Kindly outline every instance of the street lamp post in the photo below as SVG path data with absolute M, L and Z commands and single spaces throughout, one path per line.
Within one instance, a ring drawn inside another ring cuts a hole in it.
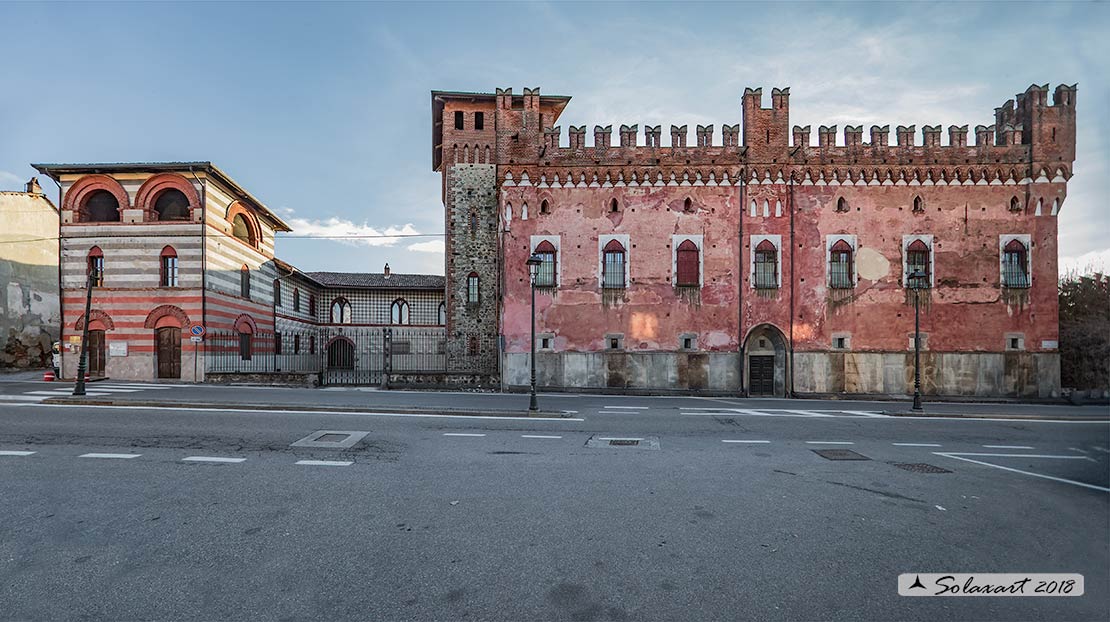
M 99 277 L 99 270 L 95 265 L 90 267 L 87 282 L 87 294 L 85 310 L 80 353 L 77 371 L 76 383 L 72 395 L 77 396 L 82 396 L 86 395 L 85 384 L 85 376 L 88 364 L 88 343 L 91 306 L 91 301 L 93 285 Z
M 925 272 L 920 270 L 915 270 L 908 275 L 914 295 L 915 322 L 914 345 L 915 358 L 914 359 L 914 390 L 912 410 L 917 411 L 923 411 L 921 398 L 920 385 L 920 322 L 919 301 L 921 280 L 927 276 Z
M 538 404 L 536 392 L 536 367 L 535 362 L 536 352 L 535 348 L 536 334 L 535 295 L 537 273 L 542 261 L 538 254 L 532 254 L 526 261 L 529 270 L 531 294 L 531 337 L 530 360 L 530 400 L 529 411 L 538 411 Z

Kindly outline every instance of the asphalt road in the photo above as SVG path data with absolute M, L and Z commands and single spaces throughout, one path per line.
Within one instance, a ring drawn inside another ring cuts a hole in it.
M 702 413 L 657 397 L 612 402 L 565 397 L 590 406 L 557 420 L 50 406 L 29 401 L 0 403 L 0 452 L 35 452 L 0 458 L 0 619 L 578 620 L 1102 620 L 1110 609 L 1110 463 L 1110 427 L 1106 423 L 880 418 L 840 411 L 796 413 L 773 409 Z M 895 579 L 904 572 L 1073 572 L 1085 575 L 1086 596 L 1071 598 L 899 598 Z M 289 447 L 306 436 L 325 430 L 368 433 L 348 449 Z M 831 462 L 814 451 L 848 449 L 869 459 Z M 928 464 L 949 472 L 923 473 L 896 464 Z M 133 458 L 81 457 L 88 453 L 138 455 Z M 639 439 L 638 445 L 613 445 L 604 439 Z M 242 462 L 195 462 L 185 458 L 221 458 Z

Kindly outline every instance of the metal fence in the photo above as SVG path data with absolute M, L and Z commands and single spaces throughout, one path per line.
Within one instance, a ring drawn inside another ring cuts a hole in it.
M 239 333 L 231 331 L 209 331 L 205 338 L 205 368 L 207 373 L 267 374 L 272 373 L 319 373 L 324 385 L 379 385 L 385 372 L 400 373 L 441 373 L 447 370 L 446 330 L 434 328 L 351 328 L 332 326 L 310 331 L 285 331 L 273 333 Z

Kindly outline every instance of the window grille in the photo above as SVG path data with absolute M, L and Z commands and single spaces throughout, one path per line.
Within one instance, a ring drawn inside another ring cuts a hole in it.
M 603 262 L 602 287 L 608 289 L 622 289 L 626 287 L 625 278 L 625 263 L 626 259 L 624 247 L 616 240 L 612 240 L 606 244 L 603 250 Z
M 541 264 L 537 268 L 535 283 L 536 287 L 555 287 L 557 282 L 556 275 L 556 251 L 554 245 L 545 240 L 536 246 L 535 253 L 541 260 Z
M 1028 272 L 1027 256 L 1027 250 L 1024 244 L 1018 240 L 1012 240 L 1004 246 L 1002 273 L 1002 286 L 1009 288 L 1030 288 L 1030 276 Z
M 778 264 L 777 251 L 773 243 L 768 240 L 764 240 L 758 244 L 755 253 L 755 288 L 764 289 L 773 289 L 778 287 L 778 277 L 777 268 Z
M 853 270 L 853 251 L 850 245 L 844 240 L 839 240 L 831 247 L 829 260 L 830 272 L 830 288 L 849 289 L 854 287 Z
M 907 288 L 931 288 L 931 250 L 922 240 L 916 240 L 907 247 Z M 921 279 L 908 279 L 908 274 L 912 274 L 917 271 L 921 271 L 924 275 Z

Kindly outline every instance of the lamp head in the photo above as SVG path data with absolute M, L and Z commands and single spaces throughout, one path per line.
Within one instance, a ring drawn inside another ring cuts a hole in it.
M 534 276 L 537 272 L 539 267 L 543 262 L 542 258 L 537 254 L 533 254 L 526 260 L 526 264 L 528 267 L 530 275 Z

